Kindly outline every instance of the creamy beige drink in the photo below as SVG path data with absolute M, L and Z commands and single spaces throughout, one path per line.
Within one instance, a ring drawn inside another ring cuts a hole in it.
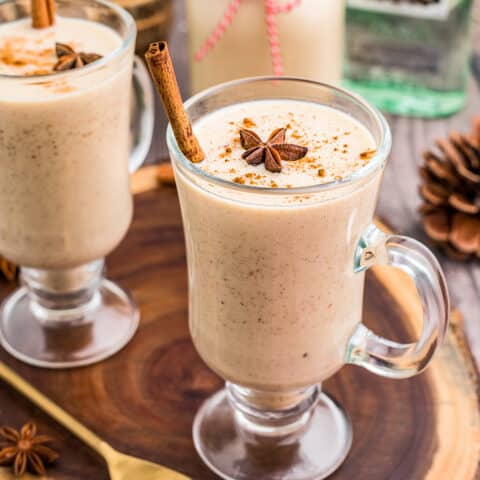
M 190 331 L 196 348 L 208 365 L 227 381 L 224 389 L 213 394 L 200 407 L 193 424 L 193 440 L 197 452 L 207 466 L 224 479 L 318 480 L 329 478 L 345 459 L 352 444 L 352 427 L 344 410 L 321 389 L 324 381 L 346 364 L 355 364 L 386 378 L 409 378 L 423 371 L 445 336 L 450 308 L 446 284 L 440 266 L 429 250 L 414 239 L 382 232 L 372 222 L 380 180 L 391 146 L 391 134 L 385 119 L 363 100 L 340 89 L 301 79 L 264 77 L 234 81 L 208 90 L 188 100 L 184 106 L 206 155 L 202 162 L 189 151 L 190 130 L 185 122 L 167 130 L 167 141 L 175 171 L 182 212 L 187 249 Z M 402 344 L 380 336 L 361 323 L 364 271 L 381 264 L 401 269 L 409 275 L 421 297 L 423 324 L 418 342 Z
M 175 162 L 178 187 L 184 220 L 189 266 L 190 294 L 190 327 L 195 346 L 208 365 L 224 378 L 236 384 L 264 391 L 288 390 L 319 383 L 344 364 L 348 340 L 361 320 L 364 276 L 354 272 L 354 254 L 361 235 L 372 220 L 381 174 L 378 170 L 357 180 L 335 188 L 290 190 L 295 187 L 308 187 L 349 178 L 368 164 L 377 147 L 374 138 L 362 124 L 347 114 L 319 104 L 290 100 L 261 100 L 226 107 L 204 116 L 193 125 L 207 158 L 196 166 L 213 176 L 228 181 L 224 188 L 190 173 Z M 309 148 L 306 157 L 295 161 L 282 161 L 282 172 L 276 173 L 267 171 L 264 164 L 250 165 L 243 159 L 239 133 L 240 129 L 253 130 L 265 141 L 274 129 L 285 127 L 285 141 Z M 266 193 L 255 187 L 267 187 Z
M 103 257 L 119 243 L 128 228 L 132 213 L 132 202 L 129 190 L 128 166 L 129 142 L 128 137 L 131 82 L 131 59 L 109 63 L 100 68 L 99 61 L 78 70 L 40 77 L 31 75 L 50 74 L 57 60 L 55 42 L 68 44 L 78 52 L 96 53 L 106 57 L 119 49 L 122 41 L 118 34 L 106 26 L 86 20 L 58 17 L 54 27 L 34 30 L 29 19 L 0 24 L 0 253 L 22 266 L 46 269 L 61 269 L 80 265 Z M 18 76 L 25 76 L 24 82 L 19 82 Z

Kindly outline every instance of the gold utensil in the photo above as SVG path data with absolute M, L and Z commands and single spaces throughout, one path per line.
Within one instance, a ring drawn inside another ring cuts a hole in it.
M 71 432 L 97 452 L 106 461 L 109 471 L 111 480 L 189 480 L 186 476 L 162 466 L 118 452 L 61 408 L 55 404 L 0 361 L 0 378 L 9 384 Z

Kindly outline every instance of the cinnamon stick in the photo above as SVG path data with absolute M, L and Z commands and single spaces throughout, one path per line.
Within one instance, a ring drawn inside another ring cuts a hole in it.
M 32 26 L 37 29 L 46 28 L 52 26 L 55 22 L 55 0 L 31 0 L 31 6 Z
M 18 272 L 17 266 L 0 255 L 0 271 L 7 280 L 11 282 L 14 282 L 17 276 L 17 270 Z
M 149 48 L 145 54 L 146 61 L 157 90 L 162 100 L 163 106 L 167 116 L 172 126 L 173 131 L 179 147 L 183 154 L 191 161 L 195 163 L 202 161 L 205 156 L 196 136 L 194 135 L 191 124 L 183 106 L 180 91 L 169 52 L 167 42 L 156 42 L 150 44 Z
M 157 170 L 157 178 L 159 183 L 163 185 L 175 185 L 175 179 L 172 166 L 170 162 L 165 162 L 158 165 Z
M 166 187 L 175 186 L 175 182 L 171 162 L 166 162 L 161 164 L 145 166 L 136 171 L 131 177 L 131 190 L 133 194 L 137 194 L 157 189 L 160 187 Z

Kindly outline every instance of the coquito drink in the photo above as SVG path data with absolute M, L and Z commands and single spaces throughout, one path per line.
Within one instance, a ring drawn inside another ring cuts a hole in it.
M 347 416 L 322 388 L 323 382 L 345 364 L 356 364 L 387 378 L 408 378 L 418 373 L 427 365 L 443 337 L 447 325 L 449 304 L 444 278 L 435 257 L 415 239 L 383 233 L 372 223 L 380 180 L 391 145 L 390 131 L 384 117 L 360 98 L 328 85 L 301 79 L 263 77 L 230 82 L 208 90 L 187 101 L 184 106 L 205 154 L 203 161 L 188 153 L 189 124 L 171 114 L 173 127 L 167 131 L 167 140 L 175 171 L 185 230 L 188 266 L 190 331 L 196 348 L 207 364 L 227 381 L 225 388 L 210 396 L 201 406 L 193 422 L 193 440 L 198 454 L 211 469 L 224 479 L 310 480 L 327 478 L 344 461 L 352 443 L 352 430 Z M 379 263 L 403 269 L 415 283 L 423 306 L 423 330 L 416 344 L 401 344 L 374 334 L 361 320 L 365 270 Z
M 354 272 L 354 254 L 361 235 L 372 221 L 381 174 L 377 171 L 352 185 L 348 182 L 336 188 L 335 195 L 329 188 L 312 190 L 313 186 L 348 179 L 369 164 L 377 148 L 376 142 L 365 126 L 351 116 L 339 110 L 311 102 L 283 99 L 245 102 L 221 108 L 197 120 L 193 127 L 206 154 L 205 160 L 194 167 L 225 181 L 225 188 L 204 178 L 194 180 L 187 171 L 177 167 L 176 174 L 186 234 L 190 281 L 190 329 L 197 350 L 211 368 L 228 381 L 257 390 L 275 392 L 313 385 L 327 378 L 344 364 L 348 340 L 361 320 L 364 276 Z M 290 190 L 298 187 L 307 187 L 294 194 Z
M 128 174 L 130 97 L 132 68 L 131 61 L 107 64 L 93 73 L 94 64 L 85 66 L 70 75 L 70 71 L 44 77 L 32 75 L 51 74 L 59 59 L 55 47 L 56 43 L 65 44 L 75 52 L 93 53 L 106 57 L 119 48 L 122 42 L 120 35 L 102 24 L 87 20 L 58 17 L 53 28 L 33 29 L 29 18 L 0 24 L 0 253 L 21 266 L 48 269 L 64 269 L 102 258 L 118 244 L 126 232 L 131 220 L 132 206 Z M 25 82 L 19 81 L 19 76 L 25 76 Z
M 40 367 L 67 368 L 90 364 L 113 355 L 131 339 L 138 325 L 139 312 L 129 296 L 119 287 L 104 277 L 104 257 L 116 247 L 127 232 L 132 216 L 132 198 L 129 182 L 129 170 L 141 164 L 150 142 L 153 110 L 146 71 L 140 65 L 134 70 L 135 23 L 129 14 L 114 4 L 100 0 L 31 0 L 30 10 L 19 0 L 4 0 L 0 5 L 0 254 L 19 265 L 23 285 L 3 301 L 0 311 L 0 343 L 7 351 L 21 360 Z M 132 100 L 137 102 L 138 119 L 130 124 Z M 137 140 L 132 150 L 130 143 L 131 127 Z M 132 72 L 136 80 L 135 99 L 132 94 Z

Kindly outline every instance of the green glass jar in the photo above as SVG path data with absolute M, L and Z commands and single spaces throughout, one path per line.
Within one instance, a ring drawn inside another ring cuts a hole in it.
M 366 97 L 382 110 L 398 114 L 431 117 L 451 115 L 462 108 L 465 102 L 469 58 L 471 50 L 472 0 L 349 0 L 347 10 L 347 26 L 345 80 L 346 86 Z

